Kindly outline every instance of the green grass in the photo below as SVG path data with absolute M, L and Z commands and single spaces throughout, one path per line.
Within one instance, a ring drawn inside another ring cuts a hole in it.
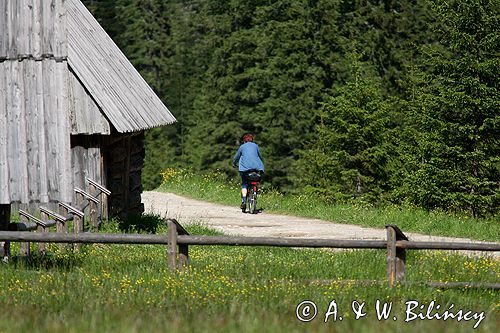
M 469 332 L 496 332 L 500 324 L 500 299 L 498 290 L 483 288 L 440 289 L 428 287 L 423 282 L 447 282 L 462 281 L 500 283 L 500 262 L 497 258 L 466 257 L 443 251 L 407 251 L 406 283 L 390 289 L 386 283 L 386 255 L 384 250 L 360 250 L 338 251 L 263 247 L 223 246 L 189 246 L 190 266 L 186 272 L 172 272 L 167 268 L 166 245 L 83 245 L 80 251 L 73 251 L 48 243 L 49 252 L 45 257 L 15 258 L 7 264 L 0 264 L 0 332 L 260 332 Z M 318 217 L 327 216 L 338 222 L 384 227 L 385 222 L 397 224 L 405 231 L 446 230 L 440 223 L 462 221 L 468 225 L 455 228 L 465 236 L 470 236 L 470 223 L 484 224 L 489 222 L 460 219 L 440 214 L 400 208 L 371 209 L 354 206 L 329 206 L 309 198 L 284 196 L 264 188 L 259 204 L 267 211 Z M 197 177 L 184 172 L 169 176 L 169 181 L 161 189 L 233 205 L 238 205 L 238 184 L 225 182 L 216 175 Z M 433 302 L 444 310 L 484 313 L 485 317 L 476 330 L 472 328 L 479 320 L 416 320 L 405 322 L 406 303 L 413 300 L 425 306 Z M 166 234 L 165 227 L 158 216 L 147 215 L 118 224 L 115 220 L 104 224 L 104 232 L 145 231 Z M 296 314 L 297 305 L 306 300 L 313 301 L 318 307 L 317 317 L 309 322 L 298 321 Z M 394 305 L 389 320 L 377 320 L 375 306 L 377 301 Z M 199 224 L 185 226 L 191 234 L 220 234 Z M 354 301 L 365 304 L 366 317 L 356 319 L 351 307 Z M 325 324 L 325 315 L 333 300 L 338 307 L 337 322 L 331 317 Z M 475 234 L 479 239 L 488 238 L 485 230 Z M 19 243 L 12 243 L 13 254 L 19 253 Z
M 500 300 L 497 291 L 485 289 L 456 289 L 444 290 L 422 286 L 419 281 L 453 281 L 498 282 L 500 275 L 500 262 L 490 258 L 468 258 L 440 252 L 410 251 L 407 261 L 407 280 L 415 283 L 391 289 L 385 285 L 385 252 L 376 250 L 330 251 L 318 249 L 303 250 L 264 247 L 190 246 L 190 269 L 183 273 L 173 273 L 167 269 L 166 247 L 157 245 L 85 245 L 79 253 L 65 250 L 52 243 L 47 257 L 13 261 L 0 267 L 0 332 L 382 332 L 472 332 L 475 321 L 460 321 L 416 320 L 408 323 L 404 322 L 405 301 L 414 300 L 427 305 L 433 300 L 445 309 L 454 304 L 456 308 L 486 313 L 486 318 L 480 324 L 476 332 L 495 332 L 500 324 Z M 295 315 L 296 305 L 305 300 L 315 301 L 318 308 L 318 316 L 310 322 L 300 322 Z M 375 311 L 376 300 L 394 304 L 393 313 L 399 320 L 377 321 Z M 325 314 L 332 299 L 338 306 L 338 314 L 343 320 L 324 322 Z M 350 306 L 354 300 L 365 303 L 366 317 L 356 320 Z M 187 230 L 192 234 L 218 234 L 200 225 L 189 225 Z M 118 225 L 111 223 L 106 226 L 106 232 L 118 232 Z M 363 284 L 359 281 L 378 281 L 382 283 Z M 165 229 L 160 226 L 158 232 L 165 233 Z M 19 244 L 12 244 L 16 252 Z
M 415 232 L 424 234 L 457 237 L 463 237 L 479 240 L 500 241 L 500 221 L 496 219 L 474 219 L 465 215 L 460 216 L 439 212 L 431 212 L 413 207 L 404 207 L 392 205 L 383 207 L 374 207 L 361 203 L 349 205 L 343 204 L 329 204 L 322 201 L 317 198 L 304 195 L 284 195 L 274 190 L 267 188 L 265 181 L 259 194 L 258 207 L 269 213 L 276 213 L 315 218 L 321 219 L 338 223 L 353 224 L 368 227 L 383 228 L 388 224 L 395 224 L 404 232 Z M 157 190 L 171 192 L 203 200 L 235 206 L 239 205 L 240 200 L 239 187 L 239 179 L 227 181 L 223 175 L 216 173 L 200 175 L 181 169 L 167 169 L 163 174 L 165 181 Z

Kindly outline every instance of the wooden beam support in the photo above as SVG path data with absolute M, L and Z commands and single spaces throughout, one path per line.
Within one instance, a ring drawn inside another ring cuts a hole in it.
M 34 216 L 23 210 L 19 210 L 20 217 L 21 216 L 23 216 L 27 218 L 28 220 L 33 222 L 37 224 L 38 225 L 43 225 L 41 226 L 47 227 L 47 223 L 44 221 Z
M 96 204 L 100 203 L 100 200 L 97 198 L 93 196 L 89 193 L 79 188 L 76 188 L 74 189 L 76 193 L 81 195 L 82 196 L 86 199 L 90 201 L 92 201 L 96 203 Z
M 82 217 L 84 216 L 84 213 L 78 209 L 68 204 L 61 202 L 59 202 L 59 206 L 63 208 L 69 213 L 77 215 L 77 216 Z
M 396 246 L 396 242 L 404 240 L 408 241 L 408 239 L 397 226 L 393 225 L 386 225 L 387 237 L 387 275 L 388 283 L 390 287 L 394 287 L 398 282 L 404 281 L 405 274 L 405 270 L 406 252 L 404 248 L 400 248 Z
M 189 251 L 188 244 L 179 244 L 179 268 L 182 272 L 183 271 L 187 269 L 189 264 Z M 167 219 L 167 223 L 169 227 L 173 224 L 168 224 L 170 222 L 172 222 L 176 229 L 177 233 L 177 235 L 189 235 L 189 234 L 176 219 Z
M 24 256 L 26 257 L 30 256 L 30 243 L 28 242 L 21 242 L 20 245 L 20 256 Z M 20 215 L 20 222 L 28 222 L 28 218 L 25 215 L 21 214 Z
M 89 178 L 87 178 L 87 180 L 89 183 L 89 184 L 93 186 L 101 192 L 107 195 L 110 195 L 111 193 L 111 191 L 110 191 L 100 184 L 96 182 Z
M 167 222 L 168 228 L 168 236 L 167 255 L 168 265 L 171 270 L 176 270 L 177 268 L 177 229 L 175 224 L 172 220 Z

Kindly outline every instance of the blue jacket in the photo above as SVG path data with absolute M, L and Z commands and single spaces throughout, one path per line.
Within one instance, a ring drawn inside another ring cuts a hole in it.
M 258 145 L 252 142 L 246 142 L 240 146 L 238 150 L 233 159 L 233 165 L 239 165 L 239 171 L 243 172 L 254 169 L 260 171 L 264 171 L 264 167 L 261 154 Z

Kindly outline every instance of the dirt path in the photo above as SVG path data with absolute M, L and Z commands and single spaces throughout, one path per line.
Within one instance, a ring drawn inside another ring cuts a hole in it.
M 359 239 L 386 240 L 386 232 L 382 225 L 380 229 L 362 227 L 354 225 L 341 224 L 315 219 L 273 214 L 263 212 L 258 214 L 245 214 L 237 207 L 226 206 L 187 198 L 170 193 L 149 191 L 142 194 L 142 199 L 146 212 L 159 214 L 164 217 L 177 219 L 183 226 L 194 222 L 201 223 L 231 235 L 277 237 L 316 238 L 341 239 Z M 446 241 L 473 242 L 468 239 L 432 236 L 412 233 L 405 233 L 410 240 L 429 241 Z M 500 257 L 500 252 L 494 252 L 495 256 Z

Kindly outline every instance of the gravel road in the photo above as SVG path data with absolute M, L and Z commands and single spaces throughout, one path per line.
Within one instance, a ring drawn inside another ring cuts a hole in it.
M 147 213 L 155 213 L 167 218 L 176 218 L 183 226 L 192 223 L 201 223 L 230 235 L 274 237 L 309 238 L 342 239 L 353 239 L 386 240 L 386 233 L 384 226 L 377 228 L 369 228 L 352 225 L 335 223 L 316 219 L 304 218 L 285 215 L 272 214 L 264 212 L 257 214 L 245 214 L 237 207 L 226 206 L 183 197 L 170 193 L 150 191 L 142 193 L 142 199 Z M 431 236 L 413 233 L 405 233 L 410 240 L 427 241 L 441 241 L 474 242 L 469 239 Z M 494 252 L 495 257 L 500 258 L 500 252 Z

